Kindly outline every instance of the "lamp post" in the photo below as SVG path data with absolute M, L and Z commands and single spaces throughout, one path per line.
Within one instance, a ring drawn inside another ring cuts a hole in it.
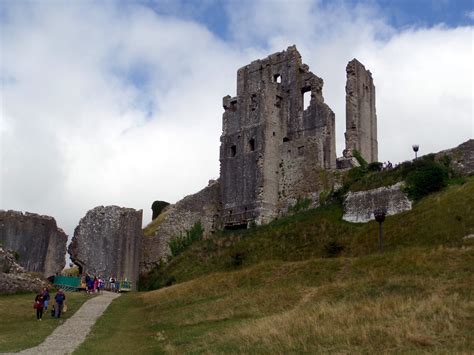
M 412 144 L 412 148 L 415 153 L 415 160 L 417 160 L 417 153 L 419 149 L 419 145 L 417 144 L 413 145 Z
M 380 252 L 383 252 L 383 230 L 382 225 L 385 219 L 386 215 L 386 210 L 383 208 L 378 208 L 373 211 L 375 219 L 379 224 L 379 244 Z

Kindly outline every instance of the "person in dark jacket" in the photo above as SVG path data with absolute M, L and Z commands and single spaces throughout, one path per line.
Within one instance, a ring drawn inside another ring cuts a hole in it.
M 50 296 L 49 293 L 48 288 L 44 287 L 43 289 L 43 293 L 44 303 L 44 311 L 46 312 L 48 308 Z
M 55 308 L 55 317 L 60 318 L 61 313 L 63 309 L 65 298 L 66 300 L 66 296 L 64 293 L 62 289 L 61 288 L 55 296 L 56 305 Z
M 34 307 L 36 310 L 37 321 L 41 321 L 42 319 L 44 303 L 44 299 L 42 291 L 40 290 L 36 296 L 35 299 Z

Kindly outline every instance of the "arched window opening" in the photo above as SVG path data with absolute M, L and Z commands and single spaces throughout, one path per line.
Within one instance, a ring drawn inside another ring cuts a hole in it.
M 233 158 L 236 154 L 236 146 L 234 145 L 232 145 L 230 149 L 231 158 L 232 156 Z
M 255 139 L 253 138 L 249 140 L 249 145 L 248 143 L 249 151 L 251 152 L 255 150 Z

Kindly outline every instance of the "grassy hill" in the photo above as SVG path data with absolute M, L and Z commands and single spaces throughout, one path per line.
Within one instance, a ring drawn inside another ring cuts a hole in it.
M 377 226 L 374 222 L 358 225 L 344 222 L 340 219 L 342 211 L 336 203 L 281 219 L 269 225 L 245 231 L 220 233 L 207 240 L 199 241 L 169 263 L 148 275 L 147 285 L 151 288 L 170 283 L 175 285 L 152 291 L 125 295 L 116 300 L 99 320 L 85 343 L 78 349 L 77 353 L 118 351 L 124 353 L 269 353 L 273 354 L 329 352 L 345 353 L 388 352 L 469 353 L 474 347 L 474 238 L 465 238 L 474 233 L 474 178 L 470 177 L 462 184 L 450 186 L 417 202 L 411 211 L 387 218 L 384 227 L 386 239 L 386 253 L 378 253 Z

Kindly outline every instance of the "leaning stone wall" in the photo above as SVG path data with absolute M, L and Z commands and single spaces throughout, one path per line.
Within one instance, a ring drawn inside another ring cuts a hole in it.
M 134 289 L 138 280 L 139 270 L 139 264 L 142 248 L 142 210 L 137 210 L 115 206 L 99 206 L 89 211 L 80 221 L 74 232 L 74 236 L 69 247 L 69 253 L 73 262 L 81 268 L 82 272 L 107 278 L 111 276 L 121 279 L 127 279 L 132 282 Z
M 346 130 L 345 134 L 346 144 L 344 155 L 347 159 L 351 156 L 354 149 L 359 151 L 364 159 L 369 163 L 378 161 L 377 123 L 377 119 L 375 105 L 375 88 L 371 74 L 358 60 L 354 59 L 348 63 L 346 70 L 347 75 L 346 90 Z
M 170 255 L 169 241 L 174 238 L 185 234 L 195 223 L 200 221 L 204 230 L 204 235 L 208 235 L 218 228 L 220 205 L 220 186 L 219 181 L 211 181 L 209 185 L 198 193 L 188 196 L 174 204 L 167 206 L 158 218 L 162 220 L 153 236 L 143 238 L 143 243 L 140 267 L 140 272 L 147 272 L 161 260 L 166 260 Z
M 407 195 L 402 190 L 403 183 L 398 183 L 388 187 L 383 187 L 366 191 L 354 192 L 349 192 L 346 197 L 344 203 L 344 211 L 343 220 L 351 222 L 364 223 L 374 219 L 373 211 L 377 208 L 385 208 L 388 215 L 393 215 L 412 209 L 412 204 Z
M 18 253 L 19 257 L 18 263 L 28 271 L 41 273 L 43 276 L 48 277 L 61 272 L 65 265 L 65 260 L 67 236 L 62 229 L 58 228 L 54 218 L 26 212 L 24 213 L 10 210 L 6 211 L 0 210 L 0 242 L 5 248 L 13 250 Z

